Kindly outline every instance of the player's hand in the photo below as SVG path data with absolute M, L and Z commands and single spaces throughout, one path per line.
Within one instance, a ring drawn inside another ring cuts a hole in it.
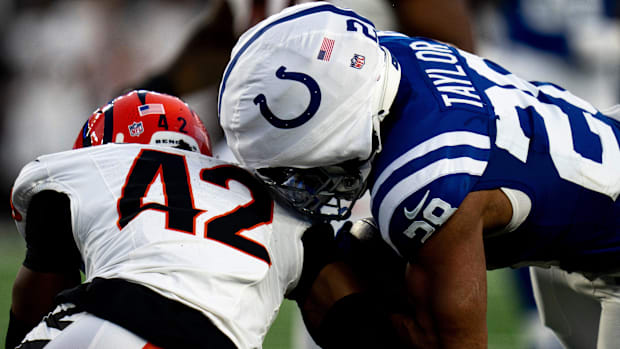
M 374 293 L 385 299 L 389 304 L 390 308 L 398 308 L 400 312 L 405 307 L 406 299 L 404 291 L 404 274 L 406 263 L 382 238 L 378 228 L 373 218 L 364 218 L 354 222 L 347 221 L 338 232 L 336 236 L 337 251 L 338 257 L 350 265 L 357 277 Z

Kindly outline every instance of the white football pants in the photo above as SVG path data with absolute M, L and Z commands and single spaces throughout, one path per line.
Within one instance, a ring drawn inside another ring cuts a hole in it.
M 138 336 L 115 324 L 97 317 L 87 312 L 82 312 L 66 315 L 73 308 L 73 304 L 63 304 L 58 307 L 32 330 L 26 336 L 18 348 L 22 349 L 39 348 L 46 342 L 45 349 L 121 349 L 160 349 Z
M 604 277 L 591 280 L 579 273 L 569 273 L 558 268 L 548 268 L 531 267 L 530 271 L 535 298 L 543 324 L 553 330 L 565 347 L 569 349 L 615 349 L 620 348 L 620 277 Z

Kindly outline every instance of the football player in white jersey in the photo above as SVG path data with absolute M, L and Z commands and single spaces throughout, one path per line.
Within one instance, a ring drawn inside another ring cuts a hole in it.
M 242 164 L 251 168 L 295 208 L 311 216 L 346 219 L 355 200 L 369 187 L 372 214 L 383 240 L 407 263 L 404 280 L 416 320 L 411 339 L 421 347 L 461 348 L 485 348 L 487 344 L 486 305 L 486 269 L 535 265 L 548 268 L 544 283 L 534 282 L 543 319 L 567 348 L 620 348 L 620 200 L 620 122 L 554 83 L 526 81 L 489 60 L 435 40 L 376 30 L 373 23 L 355 12 L 322 2 L 292 7 L 256 25 L 241 36 L 224 73 L 219 92 L 219 117 L 230 149 Z
M 7 348 L 13 348 L 25 337 L 19 348 L 259 348 L 285 297 L 296 300 L 315 339 L 327 347 L 338 347 L 343 340 L 361 347 L 375 347 L 387 342 L 379 338 L 392 331 L 379 308 L 374 313 L 359 285 L 345 265 L 333 258 L 333 232 L 328 224 L 316 224 L 275 201 L 262 183 L 246 170 L 211 157 L 209 136 L 199 118 L 184 102 L 173 96 L 139 90 L 119 97 L 94 112 L 80 131 L 73 150 L 41 156 L 24 167 L 14 184 L 11 205 L 18 230 L 27 242 L 27 255 L 14 284 Z M 80 283 L 80 269 L 84 274 L 84 283 Z

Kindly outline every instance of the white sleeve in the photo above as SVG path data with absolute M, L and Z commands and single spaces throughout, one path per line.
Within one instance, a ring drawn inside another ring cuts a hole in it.
M 508 198 L 512 206 L 512 210 L 513 212 L 511 220 L 508 224 L 503 230 L 505 232 L 511 232 L 517 229 L 525 220 L 528 216 L 531 210 L 531 200 L 526 194 L 521 191 L 515 189 L 507 188 L 502 187 L 501 189 Z
M 35 194 L 42 190 L 42 185 L 47 175 L 46 169 L 40 162 L 35 160 L 29 163 L 23 167 L 13 185 L 11 196 L 11 205 L 13 218 L 20 233 L 25 239 L 27 210 L 31 199 Z
M 617 120 L 615 121 L 620 121 L 620 104 L 618 104 L 611 107 L 601 111 L 603 114 L 611 118 Z

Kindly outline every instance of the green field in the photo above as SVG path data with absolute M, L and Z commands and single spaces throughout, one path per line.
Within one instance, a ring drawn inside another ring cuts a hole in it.
M 514 282 L 509 271 L 495 271 L 489 273 L 489 288 L 488 292 L 489 304 L 488 324 L 489 328 L 489 349 L 521 349 L 525 348 L 523 332 L 521 328 L 522 311 L 516 301 L 517 297 L 514 290 Z M 0 347 L 4 347 L 11 293 L 11 286 L 24 255 L 24 244 L 12 224 L 0 224 L 0 341 Z M 294 349 L 299 346 L 297 338 L 294 324 L 299 323 L 297 310 L 295 304 L 286 300 L 277 319 L 265 341 L 264 349 Z

